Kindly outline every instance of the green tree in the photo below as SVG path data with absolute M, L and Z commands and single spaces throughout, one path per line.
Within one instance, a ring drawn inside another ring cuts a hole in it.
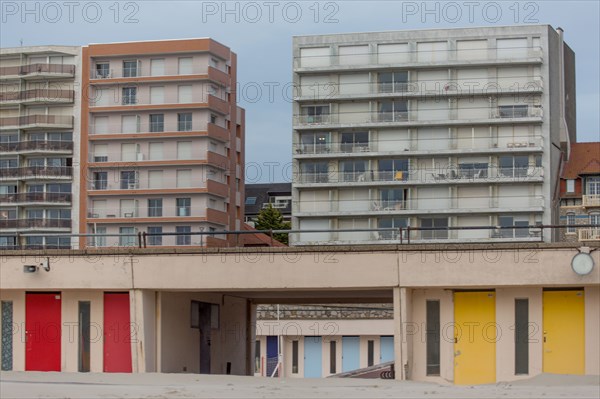
M 280 211 L 269 204 L 268 207 L 262 209 L 257 218 L 255 224 L 255 228 L 258 230 L 287 230 L 291 228 L 291 223 L 285 221 Z M 273 238 L 286 245 L 288 245 L 288 233 L 274 233 Z

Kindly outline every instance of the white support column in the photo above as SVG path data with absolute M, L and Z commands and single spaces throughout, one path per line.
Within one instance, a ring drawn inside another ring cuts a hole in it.
M 155 307 L 156 303 L 154 291 L 134 289 L 130 291 L 131 318 L 132 328 L 132 372 L 137 373 L 153 372 L 156 371 L 155 363 L 156 355 L 155 351 L 156 347 L 156 311 Z
M 394 337 L 395 379 L 398 380 L 404 380 L 403 351 L 403 333 L 402 322 L 401 299 L 401 287 L 394 287 L 393 292 Z

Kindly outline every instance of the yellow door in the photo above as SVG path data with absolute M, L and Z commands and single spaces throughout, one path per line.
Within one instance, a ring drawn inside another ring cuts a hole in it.
M 543 372 L 558 374 L 585 374 L 585 345 L 584 314 L 585 310 L 583 289 L 575 291 L 543 291 Z
M 496 379 L 496 341 L 497 337 L 495 319 L 495 292 L 455 292 L 454 297 L 455 337 L 454 352 L 454 384 L 479 384 L 494 383 Z

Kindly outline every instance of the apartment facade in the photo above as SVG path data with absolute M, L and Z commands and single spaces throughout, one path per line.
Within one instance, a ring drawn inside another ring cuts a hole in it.
M 61 237 L 56 234 L 77 233 L 79 220 L 77 199 L 79 179 L 78 173 L 72 173 L 78 166 L 78 156 L 81 70 L 80 69 L 81 51 L 80 47 L 52 46 L 7 48 L 0 51 L 0 249 L 17 249 L 70 248 L 74 243 L 70 237 Z
M 570 158 L 565 164 L 561 175 L 560 188 L 560 220 L 561 224 L 572 226 L 561 230 L 561 241 L 579 241 L 585 243 L 600 242 L 600 142 L 590 142 L 588 143 L 573 143 L 570 148 Z M 596 225 L 596 227 L 576 227 L 576 225 Z
M 557 238 L 529 226 L 556 223 L 558 219 L 556 194 L 562 150 L 575 140 L 575 119 L 574 54 L 562 40 L 562 32 L 545 25 L 431 30 L 304 36 L 294 37 L 294 82 L 297 89 L 293 105 L 293 161 L 295 173 L 293 185 L 293 228 L 309 230 L 342 230 L 338 232 L 317 232 L 297 234 L 290 239 L 292 244 L 397 242 L 401 239 L 430 242 L 471 241 L 550 241 Z M 444 228 L 487 226 L 483 229 L 444 230 Z M 409 226 L 428 230 L 399 232 Z
M 137 245 L 136 235 L 141 232 L 149 233 L 147 246 L 177 246 L 181 245 L 226 246 L 235 238 L 222 235 L 202 236 L 185 234 L 192 232 L 216 232 L 226 230 L 240 230 L 244 215 L 243 205 L 244 111 L 236 106 L 235 92 L 237 59 L 230 49 L 211 39 L 194 39 L 88 45 L 83 48 L 82 73 L 89 97 L 82 102 L 82 149 L 80 230 L 100 235 L 86 245 L 96 247 Z

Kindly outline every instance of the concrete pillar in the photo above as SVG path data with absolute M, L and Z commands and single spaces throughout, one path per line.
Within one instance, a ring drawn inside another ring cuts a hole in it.
M 256 306 L 251 300 L 247 300 L 246 329 L 246 375 L 251 376 L 255 375 L 254 374 L 255 342 L 256 338 Z
M 155 372 L 156 368 L 156 295 L 155 291 L 134 289 L 130 291 L 130 297 L 132 332 L 132 370 L 134 373 Z
M 409 362 L 412 349 L 412 335 L 416 333 L 410 323 L 411 319 L 411 293 L 407 288 L 395 287 L 393 290 L 394 329 L 395 372 L 395 378 L 398 380 L 405 380 L 410 377 L 409 368 Z
M 395 380 L 404 380 L 403 355 L 403 333 L 402 322 L 401 299 L 401 287 L 393 287 L 393 307 L 394 329 L 394 355 L 395 361 Z

